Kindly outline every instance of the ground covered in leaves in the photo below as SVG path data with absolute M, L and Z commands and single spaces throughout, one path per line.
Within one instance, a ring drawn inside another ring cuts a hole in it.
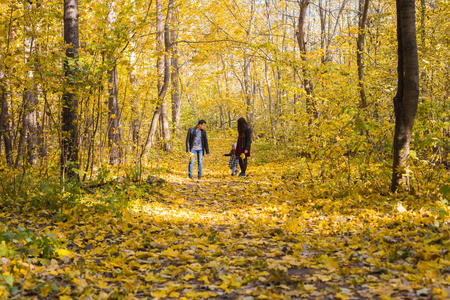
M 306 170 L 304 175 L 292 171 L 302 162 L 287 163 L 283 160 L 265 162 L 253 156 L 249 162 L 248 178 L 231 177 L 227 167 L 228 159 L 216 148 L 212 155 L 204 159 L 204 174 L 201 180 L 187 179 L 187 156 L 173 154 L 165 166 L 152 175 L 163 180 L 138 183 L 127 180 L 115 180 L 103 185 L 86 186 L 76 193 L 67 186 L 63 194 L 49 183 L 31 183 L 22 193 L 4 194 L 0 211 L 0 266 L 2 273 L 0 280 L 0 298 L 24 299 L 280 299 L 448 299 L 450 295 L 450 236 L 447 200 L 435 191 L 429 191 L 427 200 L 422 196 L 384 194 L 368 185 L 353 189 L 333 183 L 312 182 Z

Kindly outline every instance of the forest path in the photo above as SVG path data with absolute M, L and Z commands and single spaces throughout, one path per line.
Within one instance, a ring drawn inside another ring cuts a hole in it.
M 77 205 L 62 205 L 55 210 L 43 209 L 38 205 L 62 197 L 70 200 L 70 191 L 62 196 L 50 190 L 39 189 L 39 194 L 31 188 L 25 205 L 1 208 L 0 215 L 3 225 L 1 250 L 4 283 L 0 283 L 0 299 L 9 297 L 43 299 L 338 299 L 446 299 L 450 274 L 447 245 L 449 237 L 443 223 L 439 229 L 429 215 L 417 215 L 413 210 L 403 215 L 378 194 L 334 193 L 331 186 L 319 189 L 310 185 L 308 176 L 298 172 L 304 167 L 298 162 L 265 162 L 256 156 L 249 160 L 248 178 L 230 177 L 227 158 L 216 150 L 204 163 L 204 175 L 200 181 L 187 178 L 187 156 L 173 156 L 171 162 L 158 173 L 165 183 L 135 185 L 131 182 L 114 182 L 82 194 Z

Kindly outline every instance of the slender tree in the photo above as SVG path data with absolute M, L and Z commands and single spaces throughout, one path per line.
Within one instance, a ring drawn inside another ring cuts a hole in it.
M 110 153 L 109 160 L 111 165 L 116 165 L 120 163 L 119 146 L 120 139 L 119 130 L 119 110 L 118 91 L 118 87 L 117 60 L 114 53 L 116 49 L 112 49 L 111 69 L 109 71 L 109 83 L 108 114 L 108 146 Z M 114 2 L 110 2 L 110 10 L 108 16 L 109 29 L 112 32 L 114 28 L 115 17 L 114 6 Z
M 64 41 L 67 46 L 66 53 L 66 58 L 64 62 L 65 80 L 64 92 L 62 98 L 62 123 L 61 154 L 60 158 L 61 164 L 61 169 L 63 176 L 67 175 L 68 178 L 74 178 L 78 179 L 78 176 L 74 169 L 78 169 L 78 129 L 77 125 L 78 117 L 78 100 L 76 94 L 76 87 L 77 65 L 79 42 L 78 17 L 78 0 L 64 0 Z
M 0 106 L 1 110 L 0 119 L 0 145 L 3 138 L 4 145 L 7 164 L 11 167 L 13 164 L 13 158 L 12 154 L 13 148 L 12 143 L 13 137 L 12 133 L 13 129 L 12 119 L 10 113 L 10 103 L 8 100 L 8 69 L 6 65 L 4 65 L 4 69 L 0 69 Z M 9 34 L 8 39 L 9 40 Z
M 118 97 L 117 74 L 117 69 L 116 60 L 114 60 L 112 69 L 108 72 L 109 74 L 109 87 L 108 110 L 108 117 L 109 121 L 108 132 L 108 146 L 110 149 L 110 165 L 116 165 L 120 163 L 119 146 L 120 139 L 119 130 L 119 108 Z
M 250 56 L 248 47 L 245 47 L 244 52 L 244 65 L 243 63 L 244 71 L 244 89 L 246 104 L 246 108 L 247 120 L 249 124 L 252 124 L 254 116 L 254 96 L 252 92 L 251 81 L 251 69 L 252 61 Z M 253 24 L 254 20 L 255 10 L 255 2 L 256 1 L 252 0 L 250 4 L 251 5 L 251 9 L 249 21 L 247 28 L 245 29 L 246 37 L 247 42 L 251 38 Z
M 172 60 L 171 58 L 172 68 L 171 78 L 172 84 L 172 90 L 171 94 L 172 98 L 172 117 L 173 131 L 175 136 L 181 139 L 181 125 L 180 114 L 181 102 L 179 86 L 179 69 L 180 67 L 178 61 L 178 46 L 176 42 L 178 38 L 177 20 L 178 16 L 178 8 L 175 8 L 172 18 L 172 28 L 170 33 L 172 46 Z
M 394 98 L 395 128 L 393 147 L 393 170 L 391 186 L 391 192 L 396 192 L 402 183 L 409 190 L 409 176 L 407 168 L 407 164 L 410 154 L 410 144 L 412 131 L 418 104 L 419 92 L 419 73 L 416 34 L 415 21 L 415 0 L 396 0 L 397 16 L 398 61 L 398 85 L 397 92 Z
M 159 57 L 157 60 L 158 86 L 158 102 L 152 118 L 151 125 L 146 142 L 143 147 L 143 151 L 141 152 L 141 156 L 145 154 L 148 150 L 148 149 L 154 145 L 154 136 L 157 129 L 158 122 L 164 109 L 165 105 L 164 103 L 166 94 L 170 79 L 170 61 L 169 52 L 171 47 L 170 38 L 170 22 L 172 18 L 174 0 L 169 1 L 165 24 L 163 22 L 162 5 L 160 0 L 156 1 L 157 14 L 156 18 L 157 44 L 157 51 L 161 53 L 164 49 L 164 56 Z M 167 125 L 167 130 L 164 131 L 165 149 L 167 151 L 171 151 L 170 144 L 170 133 Z M 164 42 L 165 49 L 162 48 Z
M 139 103 L 139 99 L 137 91 L 138 82 L 138 78 L 134 71 L 134 65 L 136 61 L 136 55 L 134 49 L 130 56 L 131 65 L 132 71 L 130 71 L 130 79 L 132 87 L 133 92 L 132 115 L 132 133 L 133 147 L 133 151 L 137 156 L 140 143 L 140 132 Z
M 23 157 L 25 153 L 31 165 L 36 165 L 38 161 L 37 140 L 37 117 L 36 113 L 37 99 L 34 78 L 34 71 L 33 54 L 35 50 L 36 41 L 34 35 L 34 31 L 36 24 L 32 24 L 31 18 L 32 10 L 31 4 L 25 7 L 25 26 L 24 31 L 26 35 L 24 42 L 24 64 L 30 66 L 27 72 L 26 83 L 23 94 L 22 115 L 22 124 L 20 132 L 19 145 L 16 161 L 16 169 L 23 161 Z
M 369 0 L 359 0 L 359 18 L 358 27 L 357 50 L 357 55 L 358 77 L 358 83 L 360 90 L 360 107 L 364 109 L 367 107 L 367 101 L 365 92 L 364 75 L 364 69 L 363 56 L 365 36 L 365 28 L 369 3 Z
M 303 62 L 307 62 L 307 50 L 305 36 L 304 26 L 306 19 L 306 13 L 307 9 L 310 4 L 310 0 L 299 0 L 300 7 L 300 11 L 298 20 L 298 24 L 297 39 L 299 45 L 300 55 Z M 310 117 L 310 124 L 312 125 L 314 119 L 318 117 L 318 113 L 315 104 L 312 93 L 313 91 L 313 87 L 307 67 L 303 63 L 302 67 L 303 79 L 303 86 L 305 90 L 306 94 L 306 109 Z

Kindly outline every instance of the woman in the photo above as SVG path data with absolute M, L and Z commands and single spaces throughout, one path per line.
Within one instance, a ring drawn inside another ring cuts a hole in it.
M 247 175 L 245 173 L 247 168 L 247 159 L 250 155 L 251 145 L 252 142 L 251 137 L 251 129 L 247 122 L 244 118 L 239 118 L 237 122 L 238 132 L 238 138 L 235 153 L 236 156 L 239 157 L 239 164 L 241 171 L 239 176 L 244 177 Z M 241 153 L 245 155 L 245 158 L 241 157 Z

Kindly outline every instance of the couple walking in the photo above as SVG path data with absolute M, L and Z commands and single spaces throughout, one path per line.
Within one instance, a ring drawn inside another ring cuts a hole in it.
M 231 152 L 225 156 L 230 156 L 229 166 L 232 170 L 232 175 L 238 174 L 236 168 L 238 163 L 242 172 L 238 175 L 245 178 L 246 174 L 247 164 L 247 159 L 250 155 L 251 143 L 252 143 L 251 136 L 251 129 L 247 122 L 244 118 L 239 118 L 237 122 L 238 132 L 238 139 L 236 144 L 232 148 Z M 189 164 L 189 178 L 193 178 L 193 169 L 196 157 L 198 161 L 198 178 L 202 178 L 202 161 L 204 153 L 209 155 L 209 150 L 206 132 L 205 129 L 206 121 L 200 120 L 196 126 L 189 129 L 186 138 L 186 152 L 190 153 L 191 158 Z

